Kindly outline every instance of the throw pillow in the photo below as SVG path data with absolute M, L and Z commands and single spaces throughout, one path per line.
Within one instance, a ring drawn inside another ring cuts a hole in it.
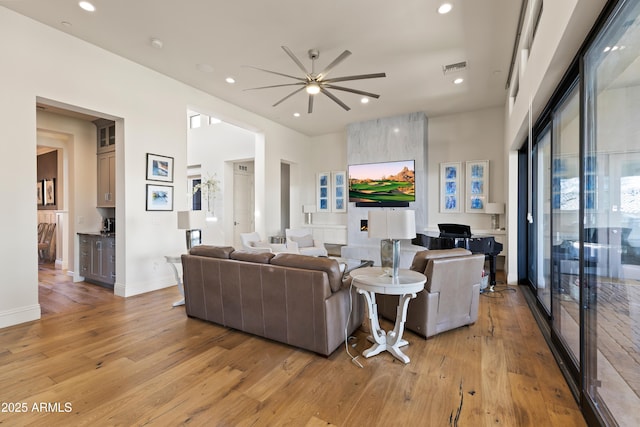
M 314 245 L 313 237 L 312 236 L 307 234 L 307 235 L 297 237 L 292 235 L 291 240 L 292 240 L 297 243 L 299 248 L 313 247 Z

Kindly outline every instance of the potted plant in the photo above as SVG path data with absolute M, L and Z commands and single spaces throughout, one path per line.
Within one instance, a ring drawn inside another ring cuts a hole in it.
M 202 180 L 200 184 L 195 185 L 193 188 L 193 192 L 194 194 L 201 190 L 201 197 L 207 201 L 207 214 L 213 216 L 214 212 L 214 207 L 215 197 L 220 185 L 220 181 L 216 178 L 216 174 L 213 174 L 213 176 L 209 175 L 207 178 Z

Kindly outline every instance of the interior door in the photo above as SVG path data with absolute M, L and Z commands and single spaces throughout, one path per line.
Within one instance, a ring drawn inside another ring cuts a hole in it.
M 253 232 L 255 227 L 254 212 L 254 177 L 252 164 L 242 163 L 238 163 L 234 165 L 234 211 L 233 215 L 234 223 L 234 248 L 241 248 L 240 233 Z M 260 236 L 264 239 L 266 236 Z

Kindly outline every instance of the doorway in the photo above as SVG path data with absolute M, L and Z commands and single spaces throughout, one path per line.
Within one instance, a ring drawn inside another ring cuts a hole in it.
M 234 247 L 241 248 L 242 244 L 240 237 L 240 233 L 247 233 L 255 230 L 255 196 L 254 173 L 254 161 L 242 162 L 233 163 L 233 192 L 234 196 L 233 211 L 233 234 Z

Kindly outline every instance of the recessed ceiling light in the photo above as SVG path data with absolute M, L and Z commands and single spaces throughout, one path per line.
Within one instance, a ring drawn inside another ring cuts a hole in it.
M 369 103 L 369 98 L 365 97 L 363 97 L 362 99 L 361 97 L 361 102 L 362 104 L 366 104 Z
M 197 64 L 196 67 L 199 71 L 206 73 L 211 73 L 214 71 L 214 67 L 208 64 Z
M 463 83 L 464 81 L 464 79 L 462 78 L 457 78 L 452 82 L 457 85 Z
M 70 22 L 66 21 L 62 21 L 61 24 L 62 26 L 66 27 L 70 27 L 73 25 Z
M 452 9 L 452 4 L 450 3 L 444 2 L 446 3 L 442 3 L 438 8 L 438 13 L 440 14 L 444 14 L 449 13 Z
M 608 52 L 608 51 L 612 49 L 610 48 L 612 47 L 608 46 L 604 48 L 604 52 Z
M 80 0 L 79 5 L 83 10 L 91 12 L 94 12 L 96 9 L 94 5 L 87 1 L 81 1 Z
M 154 38 L 152 38 L 150 42 L 151 46 L 157 49 L 162 49 L 163 47 L 163 43 L 160 39 Z
M 300 117 L 300 113 L 296 112 L 292 114 L 294 115 L 292 116 L 296 117 Z
M 231 77 L 228 77 L 224 80 L 228 83 L 231 84 L 235 83 L 235 79 Z

